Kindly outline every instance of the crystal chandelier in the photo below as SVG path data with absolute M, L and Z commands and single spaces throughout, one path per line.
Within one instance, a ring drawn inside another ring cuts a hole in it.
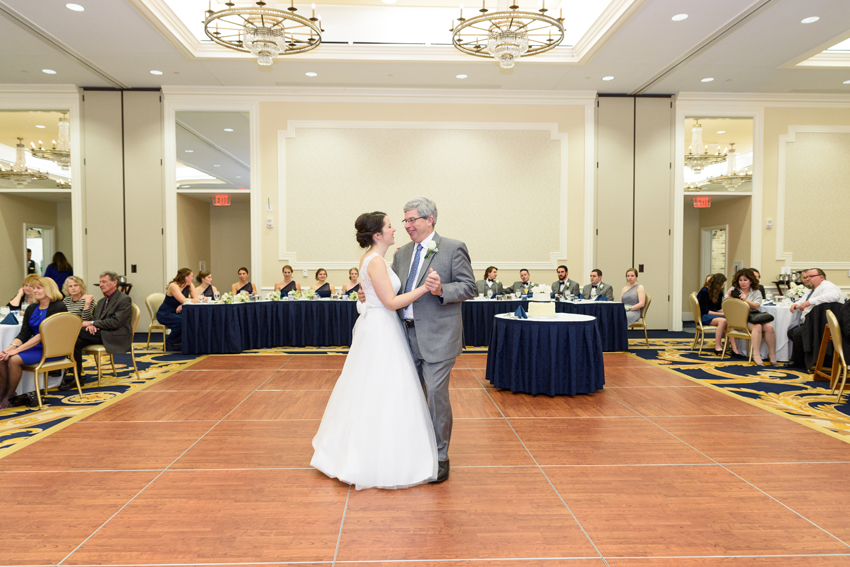
M 716 154 L 707 154 L 707 146 L 703 146 L 702 131 L 702 127 L 697 120 L 696 124 L 692 129 L 692 139 L 688 154 L 685 155 L 685 166 L 689 168 L 695 173 L 700 174 L 705 167 L 726 161 L 726 155 L 720 153 L 719 147 Z
M 736 162 L 737 152 L 734 147 L 734 143 L 731 143 L 727 153 L 727 174 L 725 175 L 709 178 L 709 183 L 716 183 L 724 185 L 728 191 L 734 191 L 745 182 L 752 181 L 752 175 L 743 170 L 739 174 L 736 170 Z
M 297 9 L 292 0 L 290 7 L 283 10 L 267 6 L 266 2 L 260 0 L 253 6 L 235 8 L 232 1 L 225 2 L 226 8 L 219 11 L 212 10 L 211 3 L 205 13 L 204 30 L 209 38 L 220 45 L 238 51 L 250 53 L 257 58 L 259 64 L 265 66 L 272 65 L 274 58 L 278 56 L 304 52 L 317 48 L 321 43 L 321 18 L 315 16 L 315 4 L 312 5 L 312 16 L 308 18 L 296 14 Z
M 6 170 L 0 167 L 0 179 L 10 181 L 18 187 L 22 187 L 30 182 L 38 180 L 48 179 L 47 175 L 27 168 L 23 142 L 23 138 L 19 138 L 16 147 L 16 158 L 15 162 L 10 169 Z
M 68 170 L 70 166 L 70 128 L 67 116 L 63 114 L 63 116 L 58 123 L 59 128 L 58 139 L 60 141 L 53 140 L 53 149 L 45 149 L 42 142 L 40 140 L 38 148 L 31 141 L 31 148 L 30 153 L 35 157 L 50 160 L 54 162 L 64 170 Z
M 460 16 L 451 29 L 453 45 L 461 52 L 478 57 L 493 58 L 499 61 L 502 68 L 509 69 L 515 65 L 516 60 L 523 56 L 527 57 L 548 51 L 558 46 L 564 39 L 564 17 L 555 18 L 546 14 L 545 0 L 537 12 L 520 11 L 516 1 L 509 7 L 506 0 L 499 0 L 498 10 L 490 14 L 482 0 L 481 15 L 469 19 L 463 18 L 463 9 L 461 5 Z

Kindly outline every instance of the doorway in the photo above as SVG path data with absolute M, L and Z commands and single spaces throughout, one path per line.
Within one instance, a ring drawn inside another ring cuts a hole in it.
M 55 227 L 51 226 L 24 223 L 25 245 L 24 257 L 26 258 L 29 252 L 30 258 L 34 263 L 35 274 L 43 275 L 46 266 L 51 263 L 53 255 L 55 251 Z M 29 262 L 25 262 L 24 271 L 25 277 L 30 271 Z
M 710 274 L 723 273 L 727 273 L 727 263 L 728 243 L 727 239 L 728 231 L 728 225 L 704 227 L 701 230 L 701 256 L 700 283 Z

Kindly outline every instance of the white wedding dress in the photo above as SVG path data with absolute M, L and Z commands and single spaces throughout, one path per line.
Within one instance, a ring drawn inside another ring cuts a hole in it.
M 435 436 L 428 408 L 402 325 L 396 312 L 383 307 L 374 290 L 367 269 L 371 261 L 380 262 L 387 270 L 396 294 L 402 283 L 376 252 L 365 259 L 361 268 L 361 287 L 367 297 L 353 330 L 352 344 L 343 369 L 329 400 L 318 431 L 312 442 L 315 451 L 310 465 L 331 477 L 353 485 L 358 490 L 372 487 L 388 489 L 406 488 L 436 479 L 438 465 Z

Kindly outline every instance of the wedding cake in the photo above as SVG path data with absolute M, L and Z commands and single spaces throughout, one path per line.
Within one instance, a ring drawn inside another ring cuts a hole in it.
M 550 286 L 541 285 L 532 288 L 532 296 L 529 305 L 528 314 L 530 318 L 550 318 L 555 316 L 555 304 L 549 299 L 552 292 Z

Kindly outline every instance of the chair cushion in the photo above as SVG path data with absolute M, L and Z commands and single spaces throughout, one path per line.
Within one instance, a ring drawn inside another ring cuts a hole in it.
M 45 362 L 41 367 L 41 372 L 45 372 L 73 367 L 74 363 L 68 357 L 55 361 Z M 38 365 L 37 363 L 33 365 L 23 365 L 21 369 L 28 371 L 34 372 Z
M 85 354 L 103 353 L 107 353 L 106 349 L 103 345 L 97 344 L 95 345 L 89 345 L 83 348 L 82 351 Z

